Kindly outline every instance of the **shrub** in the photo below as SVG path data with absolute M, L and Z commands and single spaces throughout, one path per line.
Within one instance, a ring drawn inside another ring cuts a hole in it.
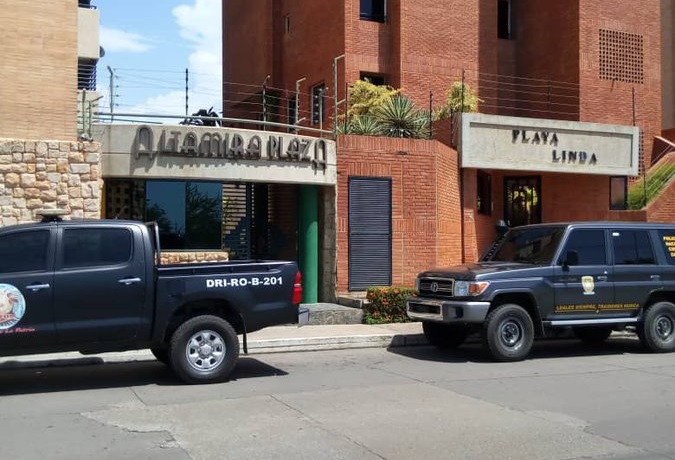
M 406 313 L 405 303 L 408 297 L 413 295 L 414 290 L 406 287 L 368 287 L 366 299 L 370 302 L 363 307 L 364 315 L 364 323 L 370 324 L 398 323 L 411 321 Z

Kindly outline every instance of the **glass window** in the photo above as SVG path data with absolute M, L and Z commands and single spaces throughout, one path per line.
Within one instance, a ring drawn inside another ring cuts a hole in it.
M 222 245 L 223 188 L 221 183 L 213 182 L 153 181 L 147 181 L 146 186 L 146 220 L 157 222 L 160 233 L 160 243 L 163 249 L 221 249 Z
M 627 178 L 623 176 L 617 177 L 610 177 L 610 210 L 623 210 L 627 209 Z
M 654 264 L 656 263 L 654 254 L 648 231 L 630 230 L 612 231 L 612 243 L 614 252 L 615 264 L 620 265 L 649 264 Z
M 569 237 L 562 255 L 563 260 L 570 251 L 575 251 L 578 256 L 578 265 L 584 266 L 595 265 L 606 265 L 606 249 L 605 234 L 604 230 L 577 229 L 572 231 Z
M 477 212 L 480 214 L 491 215 L 492 207 L 492 202 L 491 175 L 482 171 L 478 171 L 477 176 Z
M 98 228 L 65 228 L 63 234 L 63 268 L 70 268 L 120 264 L 128 262 L 131 258 L 132 252 L 132 235 L 129 229 L 123 228 Z
M 362 19 L 380 22 L 384 22 L 386 17 L 386 0 L 360 0 L 360 18 Z
M 47 269 L 48 264 L 47 259 L 50 234 L 50 230 L 46 230 L 18 232 L 7 234 L 0 237 L 0 272 L 5 273 L 9 273 L 33 271 L 43 271 Z
M 511 39 L 511 7 L 510 0 L 498 0 L 498 38 L 503 39 Z
M 362 72 L 360 74 L 360 80 L 368 81 L 374 85 L 378 86 L 382 86 L 386 84 L 385 76 L 380 74 L 374 74 Z
M 663 243 L 666 257 L 667 261 L 672 265 L 675 265 L 675 230 L 659 230 L 659 240 Z
M 550 227 L 546 227 L 513 229 L 506 234 L 504 240 L 499 247 L 496 253 L 488 260 L 495 261 L 516 262 L 545 265 L 551 263 L 559 244 L 562 235 L 564 231 L 564 227 Z

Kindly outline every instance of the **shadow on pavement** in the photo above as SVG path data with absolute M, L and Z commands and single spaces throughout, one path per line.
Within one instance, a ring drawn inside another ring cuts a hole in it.
M 594 345 L 585 344 L 575 339 L 549 339 L 535 340 L 534 345 L 527 360 L 590 356 L 606 356 L 626 354 L 643 354 L 647 353 L 641 346 L 637 338 L 629 337 L 611 337 L 605 343 Z M 465 363 L 471 362 L 482 363 L 496 362 L 483 349 L 477 337 L 471 339 L 459 348 L 452 350 L 444 350 L 431 346 L 405 347 L 390 347 L 387 351 L 403 356 L 426 361 Z
M 0 365 L 0 395 L 12 395 L 129 387 L 150 385 L 167 386 L 182 386 L 186 385 L 174 375 L 168 367 L 156 361 L 104 362 L 101 358 L 83 357 L 84 358 L 27 362 L 10 362 Z M 260 377 L 288 375 L 286 372 L 250 357 L 241 357 L 230 376 L 229 381 Z

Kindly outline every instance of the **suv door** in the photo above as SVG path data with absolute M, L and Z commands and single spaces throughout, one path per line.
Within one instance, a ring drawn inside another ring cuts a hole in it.
M 606 234 L 604 229 L 572 229 L 566 240 L 555 267 L 553 279 L 555 303 L 553 318 L 558 319 L 584 319 L 593 318 L 601 311 L 614 303 L 614 289 L 611 277 L 611 268 L 608 262 L 607 253 Z
M 20 348 L 24 353 L 51 343 L 55 340 L 54 320 L 52 307 L 54 246 L 51 226 L 42 228 L 12 231 L 0 235 L 0 350 L 7 351 Z
M 61 227 L 58 247 L 54 297 L 56 329 L 61 343 L 103 342 L 132 340 L 137 334 L 144 304 L 146 282 L 142 245 L 142 238 L 133 235 L 139 229 L 121 226 L 89 225 L 85 227 L 67 226 Z
M 661 288 L 662 284 L 661 276 L 649 229 L 611 229 L 610 234 L 612 249 L 615 290 L 615 303 L 613 311 L 628 316 L 635 316 L 640 307 L 644 307 L 650 293 Z

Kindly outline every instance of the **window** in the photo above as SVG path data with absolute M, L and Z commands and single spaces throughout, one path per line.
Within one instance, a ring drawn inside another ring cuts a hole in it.
M 214 182 L 152 181 L 147 181 L 146 186 L 146 221 L 157 221 L 160 232 L 160 243 L 163 249 L 222 249 L 223 189 L 223 184 Z
M 97 61 L 89 59 L 78 59 L 78 89 L 83 90 L 87 90 L 92 91 L 96 90 L 96 67 Z
M 48 265 L 47 260 L 50 231 L 46 230 L 18 232 L 4 235 L 0 239 L 0 272 L 7 273 L 35 271 L 42 271 L 46 270 Z
M 605 80 L 620 81 L 628 83 L 634 83 L 643 84 L 645 72 L 644 69 L 644 39 L 642 35 L 629 33 L 610 29 L 600 29 L 599 34 L 599 77 Z
M 317 85 L 312 88 L 312 124 L 317 125 L 321 125 L 325 124 L 326 118 L 326 106 L 325 102 L 326 98 L 326 87 L 324 83 L 320 83 L 322 84 Z
M 660 230 L 659 233 L 659 240 L 663 243 L 666 257 L 667 261 L 672 265 L 675 265 L 675 230 Z
M 538 228 L 519 228 L 513 229 L 507 233 L 504 240 L 492 257 L 486 260 L 546 265 L 550 264 L 558 247 L 564 231 L 564 227 L 556 226 L 547 226 Z
M 296 124 L 296 106 L 297 96 L 294 96 L 288 99 L 288 117 L 287 124 L 292 125 Z M 296 130 L 289 126 L 288 131 L 291 132 L 295 132 Z
M 569 237 L 562 255 L 563 260 L 570 251 L 575 251 L 578 256 L 578 265 L 584 266 L 601 265 L 606 265 L 606 251 L 605 234 L 604 230 L 573 230 Z
M 361 19 L 379 22 L 384 22 L 386 18 L 386 0 L 360 0 L 360 17 Z
M 503 39 L 511 39 L 511 4 L 510 0 L 498 0 L 498 38 Z
M 627 209 L 627 199 L 628 187 L 627 178 L 623 176 L 618 177 L 610 177 L 610 210 L 623 210 Z
M 65 228 L 63 234 L 63 259 L 62 264 L 64 268 L 71 268 L 121 264 L 127 262 L 131 259 L 132 251 L 132 235 L 129 229 L 123 228 L 98 228 Z
M 360 75 L 360 80 L 364 80 L 369 82 L 373 84 L 373 85 L 382 86 L 386 84 L 386 81 L 384 75 L 377 74 L 373 74 L 361 72 Z
M 656 262 L 648 231 L 628 230 L 612 231 L 612 242 L 614 253 L 615 265 L 656 264 Z
M 491 175 L 482 171 L 478 171 L 477 176 L 477 212 L 480 214 L 491 215 L 492 207 L 492 202 Z

